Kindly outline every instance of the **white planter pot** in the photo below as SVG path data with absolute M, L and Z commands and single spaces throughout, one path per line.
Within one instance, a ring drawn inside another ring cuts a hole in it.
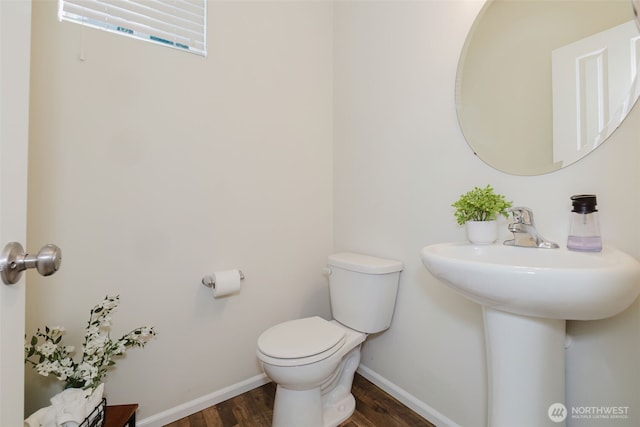
M 493 244 L 497 239 L 498 233 L 497 220 L 493 220 L 491 221 L 470 221 L 466 222 L 467 238 L 472 244 Z

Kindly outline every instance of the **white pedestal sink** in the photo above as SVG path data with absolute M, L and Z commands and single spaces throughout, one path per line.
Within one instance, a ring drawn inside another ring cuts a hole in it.
M 613 316 L 623 311 L 634 302 L 640 291 L 640 263 L 630 256 L 610 246 L 605 246 L 602 252 L 593 253 L 554 249 L 523 248 L 499 245 L 473 245 L 466 243 L 445 243 L 424 247 L 421 252 L 422 262 L 432 274 L 469 299 L 483 306 L 489 381 L 488 427 L 536 427 L 565 425 L 559 412 L 548 414 L 551 404 L 565 402 L 564 353 L 566 320 L 595 320 Z

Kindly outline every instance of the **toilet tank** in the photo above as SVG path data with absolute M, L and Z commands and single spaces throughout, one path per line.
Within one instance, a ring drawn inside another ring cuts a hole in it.
M 398 261 L 354 253 L 340 253 L 328 256 L 328 265 L 330 270 L 329 284 L 331 307 L 333 318 L 342 324 L 352 329 L 366 333 L 374 333 L 384 331 L 390 326 L 395 306 L 400 272 L 403 268 L 403 264 Z

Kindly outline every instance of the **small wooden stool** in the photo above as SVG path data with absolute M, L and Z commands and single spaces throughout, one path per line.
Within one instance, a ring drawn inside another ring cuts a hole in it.
M 135 414 L 139 404 L 126 404 L 124 405 L 119 405 L 107 406 L 105 410 L 105 420 L 104 427 L 135 427 L 136 422 L 135 419 Z

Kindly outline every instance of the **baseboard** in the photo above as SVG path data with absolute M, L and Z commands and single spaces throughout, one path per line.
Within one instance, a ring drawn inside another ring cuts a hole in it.
M 174 407 L 149 417 L 138 420 L 136 424 L 140 427 L 161 427 L 212 406 L 265 384 L 270 381 L 265 374 L 260 374 L 230 386 Z M 357 372 L 403 404 L 433 424 L 440 427 L 460 427 L 458 424 L 379 374 L 364 365 L 360 365 Z
M 137 420 L 136 425 L 140 427 L 162 427 L 168 424 L 234 397 L 253 389 L 262 386 L 270 381 L 265 374 L 260 374 L 230 386 L 174 407 L 146 418 Z
M 412 410 L 433 424 L 439 427 L 460 427 L 458 424 L 417 398 L 379 374 L 365 366 L 361 364 L 358 368 L 357 372 L 365 378 Z

